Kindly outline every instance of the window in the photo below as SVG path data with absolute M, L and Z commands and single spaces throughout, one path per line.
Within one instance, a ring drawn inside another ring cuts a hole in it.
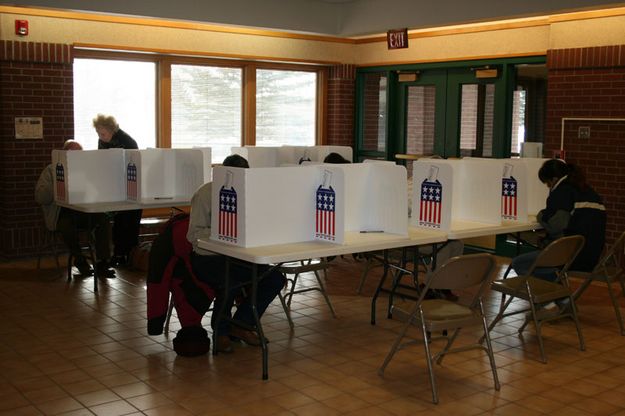
M 242 112 L 242 70 L 238 68 L 215 67 L 191 65 L 171 65 L 171 148 L 211 147 L 212 163 L 221 163 L 225 157 L 231 154 L 231 147 L 241 145 Z
M 99 113 L 114 116 L 122 129 L 137 141 L 139 148 L 156 147 L 156 68 L 155 63 L 134 61 L 95 59 L 84 59 L 76 58 L 74 62 L 74 117 L 75 139 L 81 143 L 84 149 L 97 149 L 98 143 L 98 138 L 92 125 L 93 118 Z
M 256 146 L 275 146 L 286 145 L 309 146 L 315 145 L 316 131 L 316 107 L 317 75 L 312 72 L 258 69 L 256 73 Z
M 119 123 L 121 128 L 137 141 L 139 148 L 158 147 L 184 148 L 211 147 L 212 163 L 221 163 L 225 157 L 231 154 L 231 148 L 244 145 L 271 146 L 292 145 L 311 146 L 317 144 L 323 131 L 322 117 L 325 112 L 323 83 L 327 83 L 326 68 L 309 65 L 250 62 L 246 61 L 150 54 L 139 54 L 76 48 L 74 64 L 74 121 L 76 136 L 85 149 L 97 149 L 98 139 L 91 122 L 98 113 L 113 115 Z

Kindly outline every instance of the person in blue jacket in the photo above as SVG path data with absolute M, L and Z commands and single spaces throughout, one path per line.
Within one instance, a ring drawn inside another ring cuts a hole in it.
M 546 231 L 545 245 L 563 236 L 582 235 L 585 239 L 585 243 L 582 249 L 572 264 L 569 270 L 584 271 L 591 271 L 599 260 L 605 244 L 606 212 L 601 198 L 591 186 L 587 184 L 583 173 L 574 165 L 559 159 L 550 159 L 543 164 L 538 173 L 539 179 L 550 188 L 545 208 L 538 213 L 537 219 Z M 511 261 L 511 268 L 519 275 L 526 274 L 539 252 L 535 251 L 518 256 Z M 544 268 L 535 271 L 534 276 L 552 281 L 557 278 L 554 269 Z

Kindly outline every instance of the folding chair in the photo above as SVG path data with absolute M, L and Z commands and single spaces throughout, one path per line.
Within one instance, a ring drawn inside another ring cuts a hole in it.
M 319 291 L 323 296 L 334 318 L 336 318 L 336 314 L 331 302 L 327 294 L 324 283 L 319 274 L 322 270 L 324 274 L 324 278 L 327 277 L 326 271 L 329 266 L 328 262 L 324 259 L 315 262 L 311 259 L 299 261 L 299 265 L 291 265 L 287 264 L 279 267 L 278 270 L 285 275 L 293 275 L 292 279 L 287 277 L 287 281 L 292 285 L 286 296 L 286 306 L 290 312 L 292 298 L 294 294 L 304 293 L 311 291 Z M 298 279 L 301 273 L 313 272 L 318 286 L 305 287 L 300 289 L 296 289 Z
M 56 231 L 55 225 L 49 224 L 45 221 L 45 215 L 44 217 L 43 225 L 41 228 L 41 241 L 37 251 L 37 270 L 39 270 L 41 266 L 41 259 L 46 253 L 47 255 L 50 251 L 55 258 L 57 271 L 62 275 L 62 273 L 59 258 L 59 251 L 57 247 L 57 244 L 60 238 L 60 232 Z
M 502 279 L 494 281 L 491 286 L 492 290 L 502 293 L 502 299 L 499 312 L 489 326 L 489 331 L 504 317 L 522 313 L 530 312 L 523 324 L 518 331 L 520 335 L 530 321 L 534 322 L 538 339 L 542 363 L 547 363 L 541 331 L 543 322 L 569 317 L 574 321 L 578 335 L 581 351 L 585 350 L 584 340 L 581 330 L 573 297 L 568 283 L 567 276 L 568 269 L 583 246 L 585 239 L 580 234 L 561 238 L 552 242 L 540 252 L 526 275 Z M 557 281 L 553 282 L 537 278 L 534 274 L 537 268 L 555 268 L 557 276 Z M 515 298 L 526 300 L 529 304 L 529 308 L 506 313 L 507 309 Z M 547 310 L 540 309 L 543 305 L 557 301 L 563 302 L 560 310 L 551 313 Z
M 402 341 L 411 325 L 418 326 L 421 330 L 430 380 L 433 403 L 438 403 L 438 394 L 433 369 L 433 362 L 440 364 L 446 354 L 476 349 L 481 349 L 487 352 L 496 390 L 500 389 L 494 357 L 489 335 L 482 302 L 482 295 L 489 284 L 495 261 L 492 255 L 485 253 L 481 253 L 454 257 L 438 268 L 429 276 L 418 300 L 412 311 L 408 313 L 393 305 L 394 315 L 407 320 L 378 372 L 381 377 L 385 369 L 397 351 L 419 340 Z M 473 290 L 469 302 L 453 301 L 442 299 L 426 299 L 428 291 L 439 289 L 464 290 L 470 288 L 478 288 Z M 483 346 L 480 340 L 472 344 L 451 348 L 463 327 L 481 325 L 486 346 Z M 447 342 L 441 351 L 432 355 L 429 345 L 438 339 L 443 339 Z M 430 334 L 443 332 L 441 337 L 433 338 Z M 453 330 L 452 335 L 447 335 L 447 330 Z
M 615 291 L 612 287 L 612 283 L 619 282 L 621 289 L 621 295 L 625 296 L 625 232 L 623 232 L 610 249 L 606 251 L 604 255 L 591 272 L 571 271 L 568 272 L 568 278 L 583 279 L 582 283 L 574 293 L 573 297 L 576 301 L 590 285 L 594 281 L 606 284 L 619 326 L 621 335 L 625 335 L 625 329 L 620 311 L 619 303 Z

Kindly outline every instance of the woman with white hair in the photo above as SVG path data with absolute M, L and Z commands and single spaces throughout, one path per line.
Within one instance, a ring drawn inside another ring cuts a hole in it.
M 142 210 L 118 211 L 114 217 L 112 235 L 114 250 L 114 254 L 111 260 L 111 265 L 127 265 L 131 250 L 138 245 L 138 238 L 142 214 Z M 93 126 L 99 136 L 98 149 L 110 149 L 114 148 L 133 149 L 139 149 L 136 141 L 120 128 L 114 117 L 98 114 L 93 120 Z

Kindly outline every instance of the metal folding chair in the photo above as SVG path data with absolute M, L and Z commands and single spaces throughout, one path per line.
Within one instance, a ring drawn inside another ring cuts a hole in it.
M 616 282 L 620 283 L 621 292 L 621 296 L 625 296 L 625 232 L 623 232 L 613 245 L 608 249 L 591 272 L 571 271 L 568 272 L 568 278 L 583 279 L 582 283 L 574 293 L 573 297 L 576 301 L 593 282 L 605 283 L 615 312 L 621 335 L 625 335 L 625 329 L 616 292 L 611 285 Z
M 520 335 L 531 320 L 535 323 L 542 363 L 546 363 L 546 357 L 541 330 L 543 322 L 569 317 L 574 321 L 578 336 L 581 350 L 586 349 L 578 318 L 575 303 L 568 283 L 567 276 L 568 269 L 583 246 L 585 241 L 583 236 L 577 235 L 561 238 L 552 242 L 540 252 L 526 275 L 502 279 L 494 281 L 491 286 L 492 290 L 502 293 L 502 300 L 499 312 L 489 326 L 489 331 L 503 318 L 512 315 L 529 312 L 523 324 L 518 331 Z M 558 277 L 557 281 L 553 282 L 534 277 L 535 270 L 539 268 L 554 268 Z M 506 313 L 507 309 L 515 299 L 521 299 L 529 303 L 529 308 Z M 557 301 L 561 302 L 561 308 L 553 312 L 541 308 L 548 303 Z
M 454 257 L 438 268 L 429 276 L 418 300 L 411 312 L 406 312 L 393 305 L 394 315 L 406 321 L 378 372 L 382 376 L 385 369 L 397 351 L 416 342 L 423 342 L 425 349 L 433 402 L 438 404 L 438 395 L 433 368 L 433 362 L 440 364 L 446 354 L 466 351 L 472 349 L 482 349 L 487 353 L 489 360 L 496 390 L 500 388 L 495 362 L 482 302 L 482 295 L 489 285 L 495 261 L 491 254 L 482 253 Z M 481 344 L 481 339 L 472 344 L 451 348 L 462 328 L 481 324 L 486 345 Z M 452 301 L 444 299 L 426 299 L 429 290 L 464 290 L 474 288 L 469 300 Z M 411 324 L 420 327 L 422 339 L 402 342 Z M 430 350 L 430 344 L 439 339 L 447 340 L 443 349 L 434 355 Z M 444 335 L 434 338 L 431 334 L 440 332 Z M 449 336 L 447 331 L 453 331 Z

